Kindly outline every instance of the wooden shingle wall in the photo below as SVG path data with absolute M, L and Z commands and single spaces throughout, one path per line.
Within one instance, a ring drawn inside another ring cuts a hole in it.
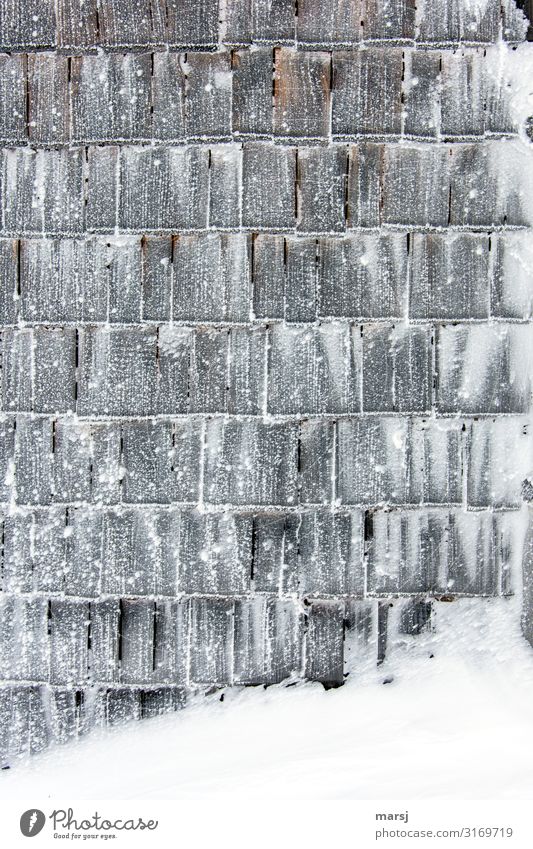
M 0 617 L 0 753 L 3 762 L 102 725 L 179 708 L 192 693 L 230 684 L 268 684 L 302 676 L 334 686 L 343 682 L 349 653 L 382 661 L 393 632 L 387 616 L 391 598 L 401 606 L 400 629 L 406 640 L 431 623 L 431 597 L 510 595 L 522 556 L 520 504 L 529 438 L 533 272 L 526 261 L 532 200 L 523 189 L 524 157 L 519 126 L 490 69 L 486 46 L 501 37 L 512 45 L 526 39 L 527 22 L 513 1 L 414 3 L 410 0 L 225 0 L 68 0 L 0 0 L 0 503 L 2 527 Z

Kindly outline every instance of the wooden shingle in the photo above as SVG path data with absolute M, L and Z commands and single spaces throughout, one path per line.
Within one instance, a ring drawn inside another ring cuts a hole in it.
M 403 52 L 398 49 L 372 47 L 367 50 L 355 52 L 338 52 L 333 55 L 334 84 L 332 114 L 332 133 L 339 136 L 354 137 L 365 135 L 376 136 L 399 135 L 401 131 L 401 119 L 402 105 L 401 101 Z
M 26 69 L 24 57 L 20 55 L 12 55 L 0 54 L 0 140 L 3 144 L 14 145 L 25 143 L 27 138 L 26 91 Z
M 233 83 L 232 110 L 232 128 L 234 133 L 240 136 L 269 136 L 273 130 L 273 105 L 272 100 L 273 78 L 273 51 L 269 46 L 251 49 L 246 49 L 235 51 L 232 57 Z
M 286 48 L 280 48 L 274 52 L 274 132 L 277 136 L 291 138 L 326 137 L 329 131 L 330 95 L 330 57 L 329 53 L 296 51 Z

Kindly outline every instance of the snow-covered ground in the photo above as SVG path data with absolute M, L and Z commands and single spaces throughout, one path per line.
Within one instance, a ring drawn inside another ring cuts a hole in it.
M 223 702 L 212 696 L 176 715 L 162 717 L 94 735 L 80 743 L 57 748 L 0 775 L 1 798 L 138 799 L 170 799 L 210 797 L 360 799 L 494 798 L 525 799 L 533 795 L 533 763 L 529 746 L 533 735 L 533 652 L 520 636 L 517 600 L 466 600 L 437 604 L 436 631 L 394 646 L 385 665 L 352 675 L 342 689 L 326 691 L 318 684 L 227 691 Z M 395 681 L 383 686 L 382 681 L 393 674 Z

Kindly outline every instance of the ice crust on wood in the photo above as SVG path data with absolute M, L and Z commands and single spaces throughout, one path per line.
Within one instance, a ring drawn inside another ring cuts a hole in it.
M 195 694 L 230 685 L 264 685 L 307 678 L 338 687 L 349 672 L 349 654 L 381 663 L 394 642 L 414 639 L 432 620 L 432 598 L 507 596 L 520 591 L 520 569 L 525 568 L 525 635 L 531 637 L 531 524 L 525 504 L 533 491 L 530 424 L 532 173 L 525 126 L 533 108 L 522 67 L 530 67 L 525 17 L 512 0 L 424 0 L 299 0 L 128 0 L 0 0 L 0 524 L 0 758 L 2 765 L 105 724 L 115 724 L 180 708 Z

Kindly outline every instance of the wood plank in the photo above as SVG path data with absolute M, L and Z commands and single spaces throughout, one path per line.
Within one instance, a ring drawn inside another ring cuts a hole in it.
M 77 409 L 79 414 L 106 415 L 145 415 L 155 412 L 158 380 L 157 347 L 157 333 L 155 328 L 110 328 L 89 328 L 79 331 L 79 390 Z
M 30 143 L 47 145 L 68 143 L 70 139 L 69 68 L 67 58 L 52 54 L 30 54 L 27 58 L 27 73 L 28 111 L 27 118 Z
M 448 148 L 444 146 L 387 145 L 384 150 L 385 154 L 384 161 L 382 223 L 427 227 L 447 226 L 449 222 L 450 157 Z
M 325 4 L 318 0 L 299 0 L 298 6 L 297 29 L 297 38 L 300 43 L 321 46 L 331 46 L 339 44 L 351 45 L 357 43 L 362 38 L 361 23 L 363 16 L 363 9 L 361 0 L 339 0 L 335 3 Z
M 129 503 L 169 503 L 173 501 L 188 501 L 195 500 L 197 493 L 196 477 L 195 470 L 199 461 L 199 437 L 184 422 L 123 422 L 122 427 L 122 461 L 124 478 L 123 487 L 123 501 Z
M 25 511 L 5 518 L 4 529 L 6 539 L 4 551 L 4 568 L 6 572 L 6 589 L 11 587 L 14 592 L 21 592 L 25 588 L 27 592 L 56 593 L 64 592 L 67 575 L 65 547 L 66 512 L 64 508 L 52 508 L 48 510 Z
M 274 54 L 274 135 L 286 138 L 325 138 L 329 132 L 330 96 L 330 53 L 298 51 L 288 48 L 278 48 Z
M 199 328 L 193 333 L 191 343 L 191 354 L 189 382 L 190 408 L 192 412 L 225 412 L 227 408 L 227 375 L 229 348 L 229 333 L 228 329 Z
M 12 488 L 14 481 L 14 462 L 16 417 L 3 415 L 0 420 L 0 501 L 10 501 L 12 493 Z
M 55 15 L 56 3 L 52 0 L 3 0 L 0 4 L 0 48 L 6 52 L 30 49 L 54 48 L 56 41 L 55 26 L 56 22 Z
M 261 327 L 231 328 L 229 338 L 229 381 L 227 389 L 227 410 L 229 414 L 258 415 L 262 413 L 265 405 L 265 391 L 264 366 L 267 354 L 268 338 L 266 328 Z
M 187 412 L 189 408 L 188 385 L 191 349 L 192 329 L 187 327 L 165 325 L 158 328 L 156 334 L 157 382 L 154 404 L 157 412 L 166 414 Z
M 296 322 L 315 321 L 317 314 L 318 285 L 317 274 L 317 259 L 318 247 L 316 238 L 295 238 L 289 236 L 284 239 L 283 263 L 284 267 L 284 308 L 282 314 L 287 322 Z
M 346 222 L 348 227 L 378 227 L 381 223 L 381 192 L 384 152 L 384 146 L 372 143 L 366 143 L 350 147 L 348 153 L 348 186 Z
M 121 47 L 126 48 L 146 46 L 153 43 L 162 43 L 164 38 L 164 28 L 163 7 L 157 0 L 115 0 L 98 0 L 98 29 L 99 39 L 103 47 Z
M 141 695 L 139 689 L 127 688 L 112 688 L 107 691 L 104 696 L 105 714 L 105 725 L 118 726 L 141 718 Z
M 227 503 L 238 505 L 286 505 L 296 503 L 297 469 L 297 428 L 293 425 L 267 424 L 251 420 L 213 419 L 207 422 L 205 481 L 205 500 L 214 504 Z
M 531 349 L 529 331 L 526 325 L 511 325 L 500 324 L 494 325 L 447 325 L 439 328 L 437 336 L 437 369 L 438 375 L 437 408 L 440 413 L 461 412 L 465 414 L 498 413 L 524 414 L 528 408 L 530 392 L 530 371 L 528 366 L 531 356 Z
M 460 422 L 423 420 L 412 418 L 409 423 L 408 437 L 409 467 L 408 475 L 409 485 L 409 494 L 408 498 L 411 503 L 461 503 L 463 498 L 463 454 L 462 426 Z
M 250 587 L 252 529 L 252 517 L 229 513 L 219 514 L 202 514 L 197 511 L 189 510 L 181 514 L 179 545 L 179 575 L 178 584 L 179 592 L 190 594 L 235 596 L 247 593 Z
M 298 592 L 298 544 L 300 517 L 294 514 L 277 514 L 261 513 L 254 516 L 253 523 L 253 586 L 255 593 L 271 593 L 281 596 Z
M 272 329 L 269 356 L 269 373 L 267 410 L 273 414 L 304 414 L 357 412 L 360 408 L 360 365 L 353 353 L 350 326 L 342 323 L 328 323 L 315 328 L 290 327 L 285 325 L 275 325 Z
M 312 603 L 309 609 L 309 620 L 306 645 L 306 660 L 305 675 L 309 680 L 320 681 L 327 687 L 341 685 L 344 681 L 344 606 L 343 602 L 321 601 Z
M 10 55 L 0 54 L 0 141 L 6 145 L 16 145 L 25 143 L 27 139 L 26 89 L 26 69 L 23 55 Z
M 464 234 L 416 234 L 412 236 L 411 247 L 412 261 L 409 282 L 409 312 L 411 318 L 420 320 L 435 319 L 449 320 L 484 319 L 488 317 L 489 304 L 490 268 L 490 238 L 484 235 Z
M 142 265 L 142 243 L 139 237 L 123 237 L 119 240 L 106 240 L 105 247 L 101 246 L 105 259 L 105 263 L 108 279 L 108 311 L 107 315 L 109 323 L 139 323 L 141 319 Z
M 29 322 L 59 323 L 81 321 L 105 321 L 107 317 L 109 275 L 106 267 L 107 253 L 106 242 L 96 239 L 34 239 L 20 241 L 20 304 L 22 317 Z
M 186 134 L 185 127 L 186 120 L 185 107 L 186 66 L 182 55 L 168 51 L 152 53 L 153 61 L 152 88 L 152 124 L 154 138 L 174 142 L 183 140 Z
M 216 47 L 218 39 L 218 19 L 219 15 L 218 0 L 166 0 L 167 35 L 170 45 L 193 49 L 207 49 Z
M 145 684 L 151 680 L 153 674 L 154 648 L 154 624 L 155 606 L 153 601 L 137 600 L 121 600 L 120 605 L 119 632 L 119 666 L 121 682 L 129 684 Z
M 518 508 L 522 502 L 522 483 L 525 469 L 530 467 L 530 449 L 527 423 L 522 419 L 510 420 L 507 418 L 480 420 L 470 423 L 467 427 L 467 503 L 473 507 Z
M 273 70 L 273 54 L 272 49 L 264 47 L 259 48 L 254 45 L 253 50 L 246 49 L 235 51 L 232 58 L 233 80 L 232 113 L 232 125 L 233 133 L 237 136 L 269 136 L 273 130 L 272 78 Z
M 72 140 L 89 142 L 146 140 L 152 138 L 151 105 L 151 55 L 147 54 L 102 54 L 96 56 L 88 55 L 73 59 L 71 63 L 72 73 L 71 85 L 72 95 Z
M 294 39 L 295 29 L 295 22 L 294 5 L 292 0 L 248 0 L 244 3 L 237 0 L 230 0 L 225 7 L 225 14 L 224 43 L 242 45 L 252 43 L 285 43 L 290 42 Z
M 119 223 L 117 218 L 116 189 L 120 165 L 118 147 L 108 146 L 97 147 L 91 146 L 88 150 L 88 190 L 86 216 L 87 231 L 92 232 L 114 232 Z
M 404 315 L 405 307 L 408 257 L 406 236 L 398 234 L 351 234 L 342 239 L 322 238 L 319 242 L 318 294 L 319 299 L 318 310 L 320 316 L 334 316 L 360 319 L 398 317 Z M 414 300 L 413 311 L 418 306 Z M 413 273 L 413 280 L 418 280 Z
M 0 761 L 2 766 L 11 766 L 15 760 L 22 756 L 32 754 L 43 750 L 49 743 L 50 737 L 45 705 L 46 689 L 41 687 L 35 687 L 10 686 L 0 688 Z
M 492 237 L 489 246 L 494 253 L 493 275 L 490 288 L 491 304 L 491 315 L 500 318 L 510 318 L 528 320 L 532 318 L 533 300 L 533 265 L 529 260 L 530 244 L 527 231 L 523 232 L 518 231 L 499 234 Z M 522 257 L 528 257 L 527 262 L 522 261 Z
M 19 240 L 0 239 L 0 310 L 4 320 L 4 324 L 16 324 L 20 311 L 19 306 L 20 294 L 19 290 L 20 282 L 20 257 L 21 245 Z
M 178 606 L 176 602 L 165 601 L 156 603 L 154 625 L 154 664 L 153 679 L 159 683 L 170 684 L 175 684 L 178 679 L 178 656 L 186 649 L 179 643 L 177 626 L 178 614 Z M 176 707 L 181 706 L 183 694 L 169 689 L 169 693 L 174 691 Z M 174 702 L 174 697 L 167 696 Z
M 351 137 L 368 135 L 380 137 L 392 134 L 399 135 L 401 131 L 402 95 L 402 76 L 403 54 L 401 49 L 372 47 L 368 50 L 353 52 L 341 52 L 333 54 L 333 65 L 334 79 L 332 113 L 332 134 Z
M 249 318 L 250 298 L 249 237 L 243 234 L 209 234 L 181 236 L 175 240 L 173 267 L 174 280 L 173 291 L 173 315 L 175 319 L 193 321 L 245 321 Z
M 335 499 L 336 473 L 336 464 L 335 447 L 337 435 L 335 422 L 324 420 L 303 420 L 300 425 L 299 436 L 299 481 L 300 501 L 304 503 L 319 504 L 324 505 L 333 503 Z
M 486 69 L 481 67 L 481 54 L 459 52 L 455 53 L 443 51 L 441 55 L 441 79 L 442 83 L 441 96 L 441 135 L 445 137 L 464 136 L 481 136 L 485 129 L 485 90 L 484 81 L 487 75 Z M 462 104 L 469 102 L 469 108 L 465 110 Z
M 379 0 L 365 0 L 365 5 L 363 29 L 363 35 L 365 39 L 375 39 L 400 41 L 414 38 L 415 28 L 416 4 L 415 0 L 391 0 L 385 4 Z
M 54 684 L 73 684 L 82 685 L 86 683 L 88 672 L 88 637 L 89 609 L 87 604 L 52 600 L 50 604 L 50 681 Z
M 208 182 L 208 150 L 197 146 L 184 147 L 170 147 L 161 149 L 125 147 L 121 151 L 121 187 L 119 205 L 119 225 L 126 230 L 137 232 L 144 230 L 151 231 L 173 231 L 179 229 L 199 229 L 205 227 L 207 222 Z
M 423 326 L 415 327 L 404 325 L 376 325 L 364 325 L 362 337 L 363 411 L 368 412 L 424 412 L 430 410 L 432 401 L 431 328 Z
M 273 145 L 254 143 L 246 143 L 243 150 L 243 181 L 242 222 L 244 227 L 258 229 L 281 229 L 294 227 L 295 222 L 295 181 L 296 177 L 295 160 L 295 151 L 291 148 L 284 148 Z
M 98 40 L 98 21 L 97 0 L 63 0 L 57 6 L 57 37 L 58 47 L 66 51 L 86 49 L 96 45 Z
M 264 683 L 266 678 L 265 671 L 266 636 L 266 608 L 267 600 L 265 596 L 257 596 L 247 599 L 236 599 L 235 604 L 234 662 L 233 671 L 234 684 L 256 685 Z
M 121 464 L 120 450 L 121 434 L 120 423 L 103 423 L 93 422 L 91 426 L 91 441 L 92 463 L 91 486 L 91 500 L 96 503 L 100 502 L 110 504 L 115 503 L 121 499 L 123 470 Z
M 170 503 L 174 501 L 194 502 L 198 495 L 198 468 L 200 453 L 200 436 L 197 428 L 192 427 L 186 420 L 175 422 L 123 422 L 122 427 L 122 462 L 124 469 L 123 500 L 129 503 Z
M 290 677 L 301 677 L 302 663 L 303 618 L 298 605 L 291 599 L 268 599 L 267 604 L 265 675 L 266 683 L 278 683 Z
M 119 603 L 116 599 L 106 601 L 97 601 L 90 604 L 90 634 L 91 646 L 89 656 L 89 662 L 90 678 L 92 683 L 116 682 L 119 678 L 118 655 L 119 625 Z
M 231 60 L 229 53 L 191 53 L 187 58 L 187 67 L 186 134 L 190 138 L 225 140 L 231 138 L 232 86 Z
M 297 167 L 297 197 L 298 201 L 297 222 L 297 229 L 303 232 L 314 232 L 327 233 L 344 231 L 346 226 L 345 213 L 346 187 L 348 162 L 346 149 L 342 147 L 328 148 L 316 147 L 312 148 L 298 148 Z
M 407 493 L 407 477 L 406 462 L 407 440 L 407 423 L 404 419 L 366 417 L 362 419 L 339 421 L 337 425 L 338 433 L 338 491 L 341 502 L 347 504 L 372 506 L 384 501 L 394 504 L 405 504 Z
M 307 597 L 317 597 L 322 599 L 328 596 L 363 595 L 364 585 L 362 538 L 362 515 L 360 511 L 353 511 L 349 513 L 333 513 L 327 509 L 302 513 L 299 537 L 299 593 Z
M 263 318 L 285 318 L 285 266 L 284 259 L 286 242 L 282 236 L 273 234 L 259 234 L 251 236 L 252 262 L 253 304 L 254 317 Z
M 243 154 L 240 145 L 217 145 L 210 148 L 209 171 L 209 208 L 208 212 L 209 226 L 213 228 L 239 228 L 241 224 L 242 165 L 243 161 Z
M 440 79 L 441 53 L 436 51 L 416 50 L 407 49 L 403 51 L 405 67 L 403 87 L 404 101 L 404 135 L 436 139 L 440 126 Z
M 7 595 L 0 598 L 0 666 L 2 678 L 6 680 L 39 681 L 46 681 L 51 667 L 48 642 L 48 603 L 43 599 L 30 599 Z
M 76 331 L 72 328 L 53 329 L 37 327 L 33 330 L 32 349 L 33 364 L 32 411 L 39 413 L 57 413 L 74 412 L 76 405 L 76 350 L 77 346 Z
M 143 320 L 152 321 L 168 321 L 170 317 L 171 303 L 172 257 L 172 240 L 166 237 L 149 236 L 141 239 L 142 267 L 142 314 Z
M 13 149 L 3 151 L 2 184 L 4 188 L 3 207 L 3 228 L 6 233 L 37 235 L 75 235 L 84 229 L 83 151 L 70 149 L 50 150 Z
M 190 625 L 190 680 L 198 684 L 221 685 L 231 683 L 232 670 L 234 601 L 229 599 L 191 598 L 189 602 L 191 614 Z
M 53 433 L 51 420 L 46 418 L 31 418 L 25 416 L 18 417 L 15 438 L 15 479 L 16 499 L 19 504 L 50 504 L 52 495 L 52 455 Z
M 2 355 L 2 371 L 1 375 L 2 387 L 2 411 L 30 411 L 32 407 L 32 355 L 33 333 L 31 329 L 12 329 L 6 328 L 1 331 Z
M 53 496 L 55 502 L 86 501 L 91 500 L 91 484 L 93 449 L 91 428 L 89 424 L 68 418 L 60 418 L 54 423 Z

